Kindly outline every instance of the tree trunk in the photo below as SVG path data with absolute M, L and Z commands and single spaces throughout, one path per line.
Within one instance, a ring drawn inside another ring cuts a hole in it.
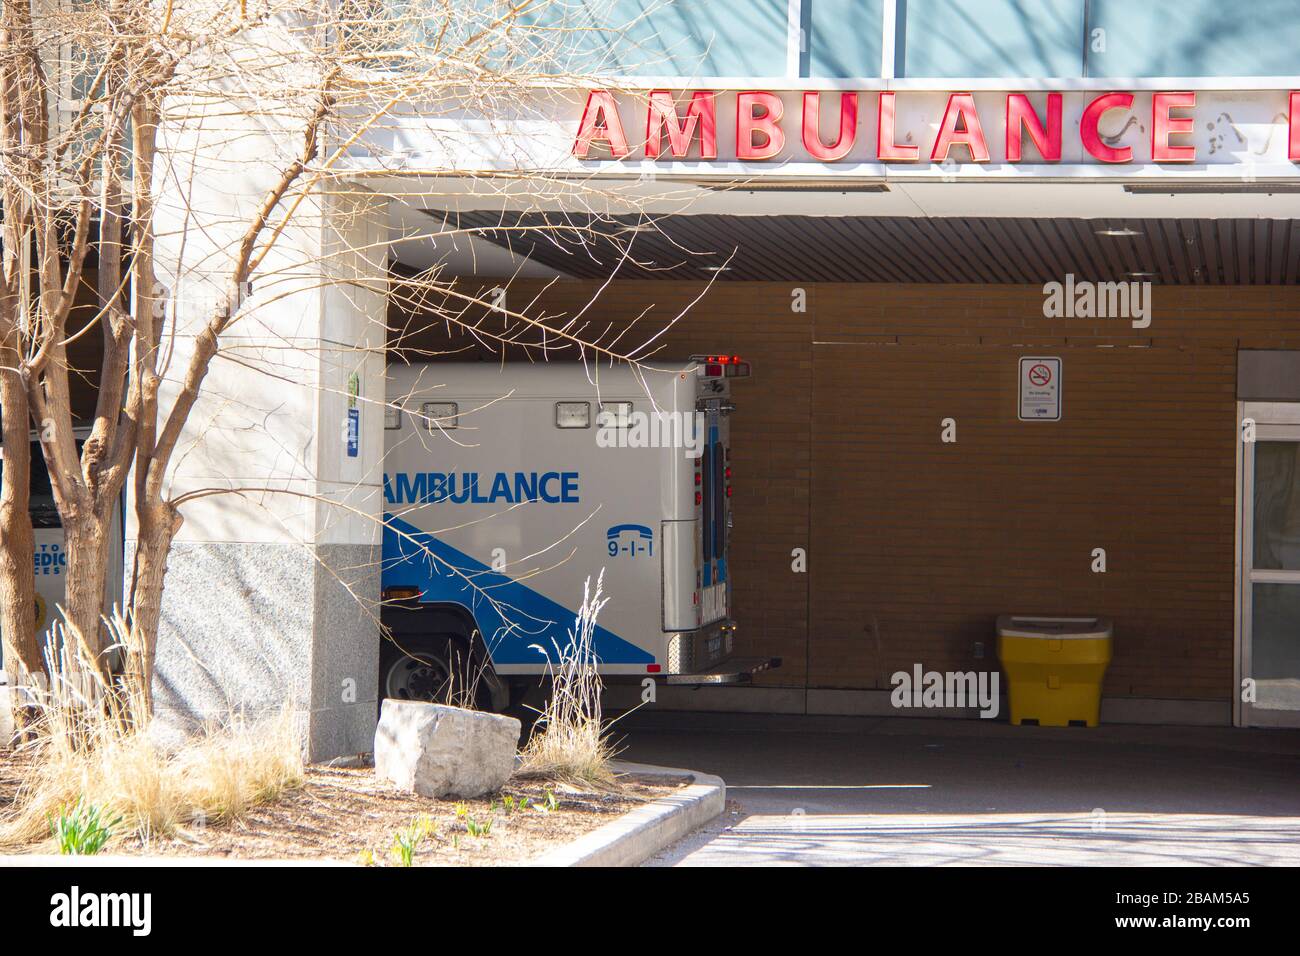
M 161 610 L 161 602 L 168 555 L 175 535 L 182 525 L 182 518 L 173 506 L 165 502 L 143 502 L 137 505 L 138 535 L 128 603 L 132 640 L 126 668 L 127 689 L 138 704 L 136 719 L 147 719 L 153 709 L 152 684 Z
M 13 683 L 26 683 L 31 675 L 45 675 L 45 666 L 35 628 L 34 540 L 30 509 L 30 428 L 25 389 L 17 370 L 18 356 L 12 347 L 0 348 L 0 405 L 3 409 L 3 476 L 0 480 L 0 629 L 3 633 L 4 665 Z
M 92 513 L 74 517 L 64 522 L 66 563 L 65 579 L 64 616 L 67 627 L 84 640 L 83 652 L 87 660 L 102 677 L 108 679 L 109 663 L 105 656 L 107 634 L 102 621 L 107 581 L 109 535 L 107 523 Z

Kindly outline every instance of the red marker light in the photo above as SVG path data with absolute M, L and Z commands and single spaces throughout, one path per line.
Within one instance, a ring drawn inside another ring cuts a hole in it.
M 661 665 L 657 664 L 648 664 L 646 668 L 647 673 L 659 673 L 661 670 Z
M 734 492 L 732 488 L 729 484 L 726 488 L 726 497 L 730 498 Z
M 695 480 L 694 482 L 696 486 L 701 485 L 702 481 L 701 472 L 696 472 L 694 476 Z
M 730 466 L 727 466 L 724 471 L 724 477 L 728 479 L 732 478 L 732 470 Z
M 695 492 L 695 503 L 697 506 L 701 504 L 702 500 L 702 496 L 700 492 Z

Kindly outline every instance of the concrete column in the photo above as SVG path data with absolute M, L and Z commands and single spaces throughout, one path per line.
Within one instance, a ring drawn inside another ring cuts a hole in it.
M 310 760 L 372 750 L 377 707 L 379 577 L 386 293 L 386 211 L 383 202 L 357 188 L 336 186 L 315 192 L 302 204 L 254 281 L 241 318 L 223 340 L 173 462 L 171 497 L 210 488 L 231 491 L 187 502 L 166 575 L 155 687 L 159 720 L 165 725 L 192 726 L 239 712 L 258 716 L 290 705 L 298 713 Z M 226 118 L 218 135 L 192 119 L 166 129 L 172 160 L 164 196 L 159 212 L 161 280 L 171 290 L 173 333 L 163 404 L 170 408 L 200 325 L 207 320 L 217 285 L 227 274 L 231 250 L 286 156 L 302 146 L 291 123 L 276 129 L 263 118 L 232 135 Z M 349 416 L 355 417 L 359 445 L 349 451 Z M 131 517 L 126 531 L 128 569 L 135 536 Z

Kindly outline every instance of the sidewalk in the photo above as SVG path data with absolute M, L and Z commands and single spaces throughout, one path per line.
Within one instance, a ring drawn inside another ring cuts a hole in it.
M 1300 864 L 1300 731 L 1183 727 L 1017 728 L 1003 723 L 907 718 L 820 718 L 640 713 L 619 724 L 629 759 L 684 764 L 722 775 L 728 782 L 729 813 L 653 860 L 657 864 L 1048 864 L 1169 865 Z

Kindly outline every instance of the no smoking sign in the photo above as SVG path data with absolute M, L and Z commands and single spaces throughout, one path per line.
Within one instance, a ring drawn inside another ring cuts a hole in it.
M 1061 389 L 1062 360 L 1058 357 L 1046 357 L 1026 356 L 1019 359 L 1019 395 L 1018 418 L 1023 421 L 1060 421 L 1062 416 Z

